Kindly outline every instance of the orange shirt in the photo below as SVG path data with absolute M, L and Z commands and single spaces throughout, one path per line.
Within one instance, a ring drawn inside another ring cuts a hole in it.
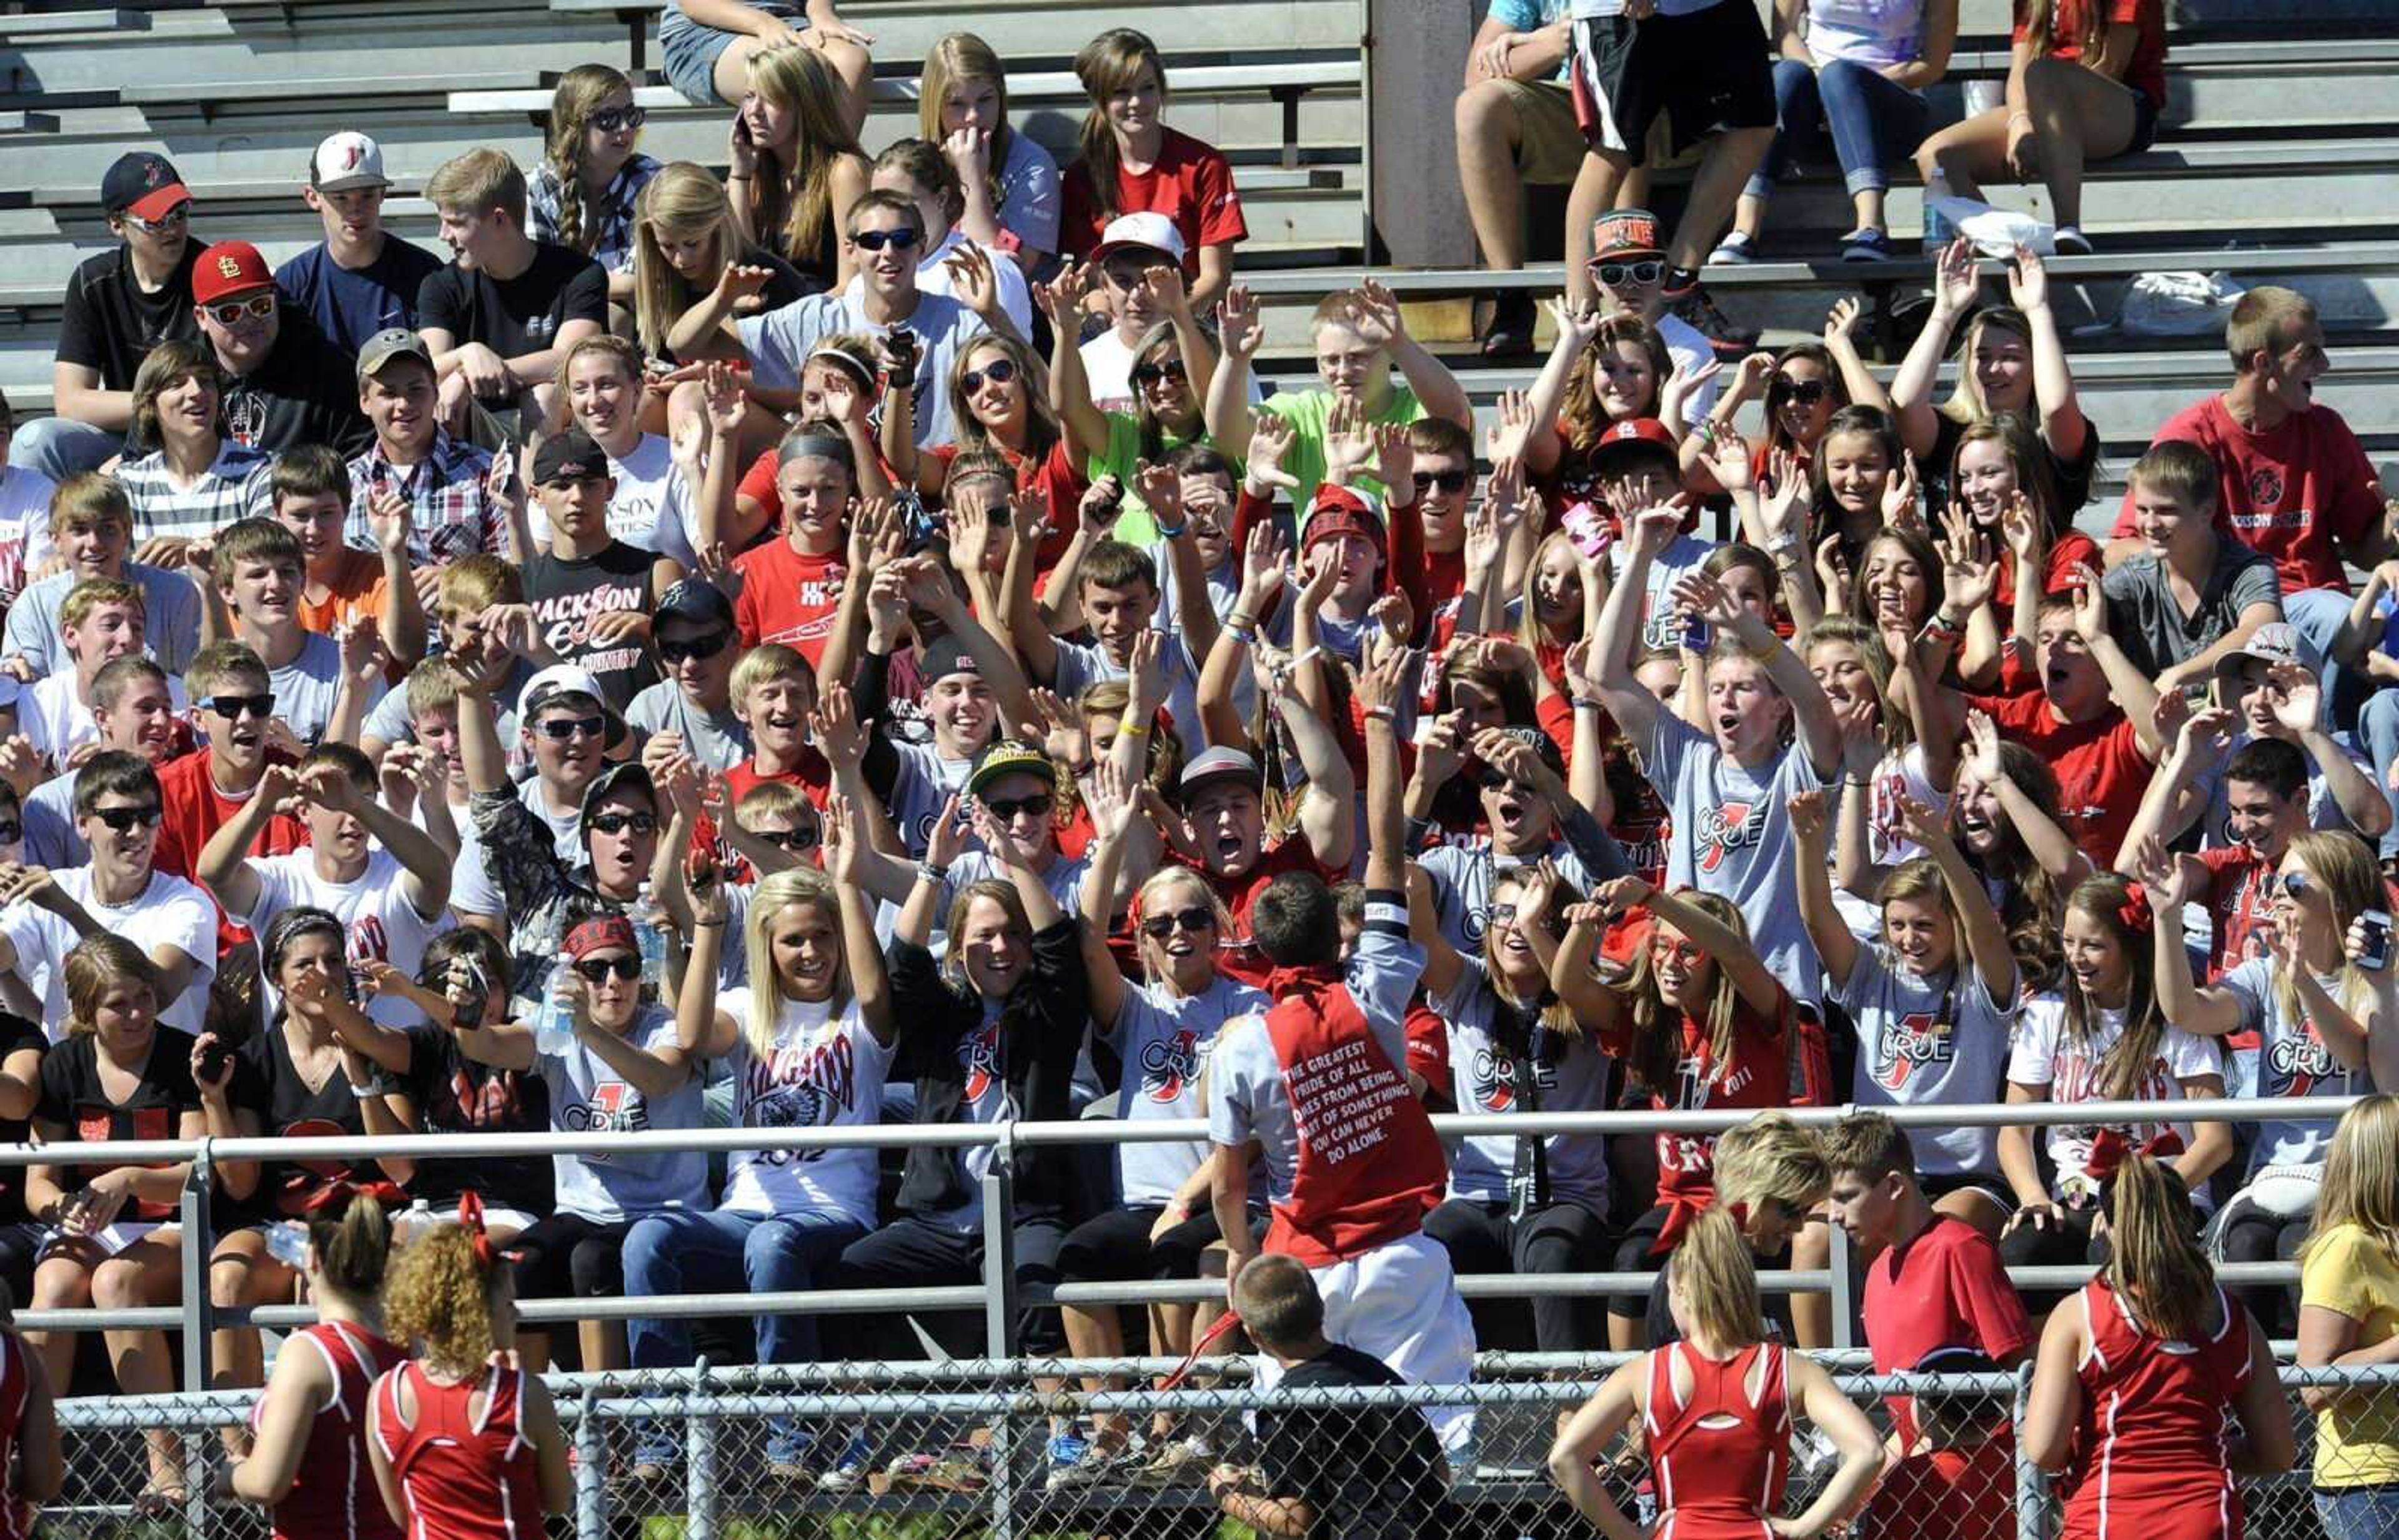
M 304 592 L 298 606 L 298 619 L 305 629 L 332 634 L 343 621 L 362 617 L 371 623 L 379 621 L 386 605 L 387 582 L 379 555 L 354 547 L 346 547 L 334 578 L 322 602 L 310 601 Z

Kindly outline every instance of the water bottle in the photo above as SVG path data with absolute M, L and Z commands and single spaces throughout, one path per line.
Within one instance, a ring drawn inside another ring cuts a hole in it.
M 308 1238 L 307 1227 L 300 1222 L 285 1221 L 265 1226 L 265 1247 L 271 1256 L 296 1271 L 305 1270 Z
M 635 931 L 644 980 L 654 998 L 663 993 L 666 961 L 668 919 L 662 908 L 653 895 L 650 884 L 642 884 L 629 915 Z
M 556 963 L 535 1021 L 535 1044 L 537 1055 L 564 1058 L 575 1047 L 574 1016 L 573 1007 L 561 997 L 568 981 L 556 971 L 568 966 L 562 955 Z
M 1927 255 L 1934 254 L 1949 244 L 1956 235 L 1955 229 L 1935 209 L 1936 200 L 1949 198 L 1952 195 L 1944 172 L 1937 169 L 1924 183 L 1922 222 L 1924 250 Z

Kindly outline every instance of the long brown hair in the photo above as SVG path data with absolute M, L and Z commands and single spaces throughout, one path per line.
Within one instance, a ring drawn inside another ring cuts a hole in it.
M 653 356 L 663 356 L 668 330 L 706 291 L 678 272 L 663 250 L 667 240 L 707 238 L 712 244 L 715 267 L 709 282 L 743 255 L 742 244 L 724 186 L 704 167 L 680 160 L 662 167 L 644 186 L 637 198 L 633 239 L 634 294 L 637 330 L 643 347 Z
M 1145 67 L 1155 73 L 1162 103 L 1169 88 L 1164 61 L 1155 43 L 1145 34 L 1126 27 L 1105 32 L 1086 45 L 1076 57 L 1075 72 L 1093 103 L 1079 128 L 1078 142 L 1082 162 L 1091 185 L 1094 207 L 1103 219 L 1112 219 L 1121 212 L 1118 202 L 1120 156 L 1105 106 L 1108 96 L 1136 84 Z
M 2123 918 L 2133 884 L 2121 874 L 2096 873 L 2079 884 L 2067 899 L 2067 912 L 2080 913 L 2104 928 L 2125 954 L 2128 977 L 2123 1032 L 2099 1060 L 2096 1083 L 2101 1100 L 2136 1100 L 2159 1049 L 2167 1024 L 2155 994 L 2153 932 L 2135 928 Z M 2071 970 L 2060 969 L 2056 984 L 2064 1001 L 2063 1033 L 2065 1041 L 2087 1049 L 2099 1033 L 2099 1009 Z M 2151 913 L 2149 924 L 2175 923 L 2175 916 Z
M 547 162 L 560 182 L 557 231 L 558 243 L 590 255 L 600 235 L 599 203 L 583 185 L 582 166 L 585 131 L 590 115 L 614 93 L 631 91 L 631 82 L 618 70 L 603 63 L 585 63 L 569 70 L 560 79 L 553 94 L 545 153 Z
M 2144 1327 L 2162 1339 L 2189 1342 L 2206 1335 L 2216 1310 L 2216 1277 L 2197 1236 L 2198 1224 L 2187 1189 L 2179 1178 L 2152 1157 L 2135 1155 L 2121 1168 L 2110 1189 L 2110 1256 L 2105 1271 L 2108 1287 L 2135 1309 Z
M 1636 950 L 1621 985 L 1615 986 L 1632 1024 L 1633 1050 L 1626 1060 L 1637 1083 L 1661 1097 L 1672 1094 L 1678 1082 L 1683 1053 L 1680 1008 L 1666 998 L 1656 978 L 1650 945 L 1654 928 Z M 1707 959 L 1713 976 L 1706 1018 L 1711 1074 L 1717 1077 L 1730 1071 L 1735 1062 L 1735 1023 L 1740 1006 L 1739 993 L 1729 974 L 1715 958 Z M 1747 941 L 1749 931 L 1739 907 L 1721 896 L 1684 887 L 1672 897 L 1701 911 Z
M 1573 364 L 1559 412 L 1569 442 L 1578 449 L 1589 449 L 1609 424 L 1599 402 L 1595 375 L 1600 356 L 1622 343 L 1630 343 L 1644 351 L 1653 370 L 1653 389 L 1647 415 L 1656 415 L 1672 366 L 1671 356 L 1659 332 L 1647 321 L 1627 312 L 1604 318 L 1591 344 Z
M 795 115 L 791 165 L 784 165 L 782 150 L 757 145 L 758 167 L 753 230 L 765 244 L 772 232 L 779 232 L 785 244 L 781 254 L 797 266 L 814 263 L 845 211 L 833 209 L 832 172 L 845 156 L 862 155 L 855 133 L 848 126 L 836 76 L 819 50 L 797 45 L 754 52 L 747 62 L 751 88 Z
M 942 126 L 942 108 L 949 92 L 961 85 L 988 84 L 996 95 L 997 123 L 991 135 L 986 157 L 993 184 L 988 191 L 995 210 L 1004 202 L 997 181 L 1007 162 L 1014 132 L 1010 123 L 1008 88 L 1004 64 L 994 49 L 975 33 L 950 33 L 937 41 L 926 58 L 920 83 L 920 136 L 937 146 L 944 144 L 947 137 Z
M 1963 506 L 1958 466 L 1968 444 L 1991 440 L 1999 444 L 2013 469 L 2018 493 L 2029 503 L 2052 542 L 2071 529 L 2071 513 L 2062 507 L 2063 500 L 2051 467 L 2053 460 L 2040 439 L 2038 426 L 2026 413 L 2003 411 L 1967 426 L 1960 434 L 1946 472 L 1953 500 Z M 2013 551 L 1996 538 L 1995 546 L 2013 563 Z M 2017 581 L 2042 582 L 2041 574 L 2018 574 Z

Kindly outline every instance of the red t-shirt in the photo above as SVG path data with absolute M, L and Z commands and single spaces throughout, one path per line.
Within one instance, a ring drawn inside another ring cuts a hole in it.
M 1212 888 L 1232 918 L 1234 933 L 1218 951 L 1218 969 L 1243 982 L 1263 987 L 1272 966 L 1252 941 L 1250 917 L 1256 898 L 1273 879 L 1287 872 L 1308 872 L 1330 884 L 1343 880 L 1347 873 L 1319 861 L 1306 835 L 1296 832 L 1264 853 L 1250 872 L 1239 877 L 1224 877 L 1169 852 L 1166 860 L 1192 871 Z
M 2146 96 L 2155 109 L 2162 110 L 2167 101 L 2164 65 L 2166 54 L 2165 19 L 2162 0 L 2031 0 L 2035 4 L 2054 7 L 2050 55 L 2068 61 L 2081 58 L 2081 38 L 2089 32 L 2094 43 L 2104 42 L 2104 29 L 2111 24 L 2135 25 L 2139 34 L 2122 83 Z M 2020 3 L 2012 39 L 2022 42 L 2027 35 L 2027 8 Z M 2093 25 L 2090 14 L 2095 3 L 2102 10 L 2097 26 Z
M 1864 1291 L 1864 1321 L 1877 1373 L 1906 1372 L 1939 1348 L 1971 1348 L 2003 1365 L 2034 1343 L 2028 1318 L 1992 1242 L 1960 1220 L 1936 1213 L 1930 1226 L 1907 1245 L 1889 1248 L 1871 1263 Z M 1904 1454 L 1894 1477 L 1882 1482 L 1873 1505 L 1876 1533 L 1955 1536 L 1961 1540 L 2005 1540 L 2013 1533 L 2013 1439 L 1998 1437 L 1978 1448 Z M 1912 1398 L 1891 1398 L 1903 1452 L 1914 1445 L 1918 1434 Z
M 2274 871 L 2244 844 L 2199 851 L 2199 858 L 2208 871 L 2209 883 L 2191 897 L 2208 907 L 2213 924 L 2208 975 L 2211 981 L 2231 966 L 2265 954 L 2275 900 L 2268 886 Z
M 749 499 L 766 511 L 768 520 L 759 540 L 771 539 L 782 531 L 781 501 L 777 483 L 779 465 L 777 449 L 769 448 L 760 453 L 741 478 L 736 489 L 737 497 Z M 876 451 L 878 465 L 886 480 L 894 480 L 889 463 Z
M 1731 1063 L 1720 1066 L 1713 1060 L 1711 1030 L 1708 1022 L 1679 1012 L 1677 1054 L 1682 1069 L 1678 1087 L 1648 1087 L 1653 1111 L 1783 1108 L 1790 1104 L 1790 1079 L 1787 1063 L 1790 1036 L 1796 1025 L 1796 1007 L 1789 994 L 1778 988 L 1777 1007 L 1769 1016 L 1737 996 L 1733 1014 Z M 1669 1249 L 1689 1218 L 1715 1202 L 1713 1159 L 1716 1135 L 1668 1130 L 1655 1135 L 1658 1202 L 1676 1211 L 1659 1242 Z M 1620 1058 L 1630 1057 L 1635 1048 L 1629 1022 L 1601 1036 L 1602 1050 Z
M 1061 439 L 1045 456 L 1036 459 L 998 450 L 1015 471 L 1015 489 L 1020 492 L 1039 492 L 1048 506 L 1048 529 L 1036 554 L 1037 570 L 1044 574 L 1061 560 L 1079 523 L 1079 503 L 1090 483 Z M 945 482 L 949 468 L 961 450 L 953 443 L 935 446 L 928 453 L 943 465 Z
M 1185 244 L 1184 268 L 1187 279 L 1199 277 L 1199 252 L 1203 246 L 1246 239 L 1248 234 L 1229 163 L 1223 155 L 1202 142 L 1171 128 L 1161 128 L 1161 149 L 1156 164 L 1145 173 L 1118 169 L 1116 200 L 1118 213 L 1156 212 L 1171 217 Z M 1101 211 L 1088 168 L 1079 160 L 1064 174 L 1061 239 L 1066 255 L 1080 260 L 1094 250 L 1111 216 Z
M 2025 695 L 1969 696 L 1969 705 L 1988 714 L 2003 736 L 2026 746 L 2054 768 L 2060 783 L 2063 810 L 2080 848 L 2102 870 L 2110 869 L 2155 767 L 2141 752 L 2133 724 L 2120 709 L 2080 723 L 2061 723 L 2052 711 L 2046 696 L 2038 692 Z
M 155 869 L 193 881 L 197 858 L 216 831 L 239 814 L 249 798 L 229 798 L 217 790 L 210 772 L 212 750 L 205 748 L 156 766 L 161 793 L 162 819 L 154 861 Z M 273 816 L 252 844 L 251 854 L 255 857 L 278 856 L 307 848 L 311 843 L 305 823 L 286 814 Z M 270 762 L 290 764 L 290 757 L 269 752 Z
M 745 552 L 734 564 L 742 581 L 735 604 L 736 627 L 744 648 L 775 642 L 795 647 L 815 668 L 831 636 L 847 571 L 842 554 L 806 555 L 795 550 L 788 538 L 779 537 Z
M 2216 528 L 2274 560 L 2284 593 L 2316 588 L 2351 592 L 2335 543 L 2353 545 L 2366 538 L 2382 514 L 2382 496 L 2375 471 L 2352 431 L 2338 412 L 2320 404 L 2264 433 L 2252 433 L 2233 419 L 2220 396 L 2212 396 L 2171 418 L 2156 434 L 2152 444 L 2182 439 L 2207 452 L 2218 467 Z M 2110 537 L 2124 538 L 2134 535 L 2132 498 L 2128 491 Z
M 2079 531 L 2070 530 L 2051 542 L 2044 566 L 2042 594 L 2070 593 L 2075 565 L 2084 564 L 2095 571 L 2104 571 L 2103 552 L 2095 541 Z M 2014 576 L 2017 561 L 2013 551 L 2000 552 L 1993 598 L 2004 624 L 2008 618 L 2016 595 Z
M 731 806 L 738 808 L 740 802 L 754 787 L 771 782 L 794 786 L 801 790 L 820 814 L 824 810 L 832 785 L 832 767 L 816 750 L 807 748 L 798 769 L 767 776 L 757 771 L 754 761 L 744 761 L 724 772 Z M 730 843 L 720 839 L 720 832 L 712 817 L 703 812 L 694 824 L 689 849 L 712 855 L 729 882 L 750 881 L 752 870 Z M 810 855 L 810 863 L 821 866 L 821 847 Z

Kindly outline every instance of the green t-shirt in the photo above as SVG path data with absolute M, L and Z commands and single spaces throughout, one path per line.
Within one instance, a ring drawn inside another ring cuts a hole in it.
M 1299 482 L 1290 495 L 1294 508 L 1304 514 L 1326 471 L 1324 450 L 1326 422 L 1335 399 L 1330 391 L 1320 387 L 1279 393 L 1267 399 L 1256 410 L 1271 412 L 1293 424 L 1295 438 L 1285 467 Z M 1378 425 L 1408 426 L 1428 414 L 1411 389 L 1404 385 L 1398 385 L 1385 408 L 1371 419 Z M 1358 488 L 1385 497 L 1388 489 L 1371 476 L 1360 476 Z
M 1103 475 L 1116 475 L 1126 493 L 1113 537 L 1125 543 L 1146 547 L 1161 537 L 1149 509 L 1133 490 L 1135 471 L 1141 458 L 1142 436 L 1137 417 L 1132 413 L 1107 412 L 1108 440 L 1105 454 L 1091 459 L 1086 479 L 1094 482 Z M 1160 454 L 1190 441 L 1169 435 L 1163 437 Z M 1240 461 L 1227 455 L 1237 491 L 1244 473 Z

